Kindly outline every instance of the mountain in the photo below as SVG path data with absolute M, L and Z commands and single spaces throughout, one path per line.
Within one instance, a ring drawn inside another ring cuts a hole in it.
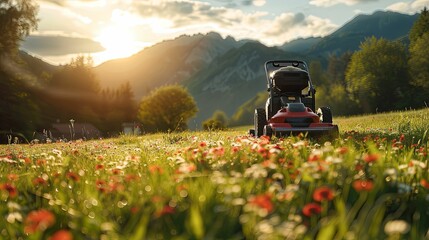
M 322 39 L 321 37 L 312 37 L 308 38 L 300 38 L 286 43 L 279 47 L 281 49 L 285 51 L 294 52 L 300 52 L 300 53 L 309 51 L 315 44 L 319 43 Z
M 157 87 L 168 84 L 179 84 L 188 79 L 210 63 L 217 57 L 236 47 L 240 46 L 245 43 L 242 41 L 237 41 L 231 37 L 223 38 L 217 33 L 212 32 L 205 35 L 201 34 L 190 36 L 185 35 L 172 40 L 164 41 L 146 49 L 128 58 L 109 61 L 98 66 L 94 69 L 96 74 L 101 81 L 101 86 L 113 88 L 128 80 L 133 87 L 135 95 L 138 99 Z
M 373 36 L 390 40 L 400 40 L 407 36 L 412 26 L 419 16 L 418 14 L 410 15 L 393 12 L 387 12 L 379 11 L 367 16 L 363 14 L 357 16 L 347 23 L 331 34 L 323 38 L 317 43 L 316 42 L 306 54 L 315 56 L 316 55 L 328 56 L 330 54 L 341 54 L 347 51 L 354 51 L 358 50 L 361 43 L 367 38 Z
M 276 47 L 268 47 L 258 42 L 249 42 L 240 47 L 232 49 L 225 54 L 213 60 L 211 64 L 194 75 L 185 84 L 196 101 L 199 109 L 196 118 L 191 121 L 190 127 L 199 127 L 201 122 L 210 117 L 215 110 L 222 110 L 228 115 L 232 115 L 237 109 L 242 104 L 249 99 L 253 98 L 257 93 L 265 89 L 267 85 L 265 76 L 264 63 L 269 60 L 276 59 L 305 58 L 295 53 L 288 53 Z

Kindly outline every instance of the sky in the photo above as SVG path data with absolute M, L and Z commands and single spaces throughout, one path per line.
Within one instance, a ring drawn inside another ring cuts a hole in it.
M 429 7 L 429 0 L 271 0 L 86 0 L 35 0 L 39 7 L 38 16 L 39 20 L 38 29 L 32 32 L 23 49 L 38 57 L 52 64 L 65 64 L 78 54 L 92 56 L 95 66 L 110 59 L 126 57 L 138 52 L 147 47 L 162 41 L 172 39 L 184 34 L 191 35 L 200 33 L 219 32 L 223 37 L 231 36 L 238 40 L 245 39 L 257 40 L 268 46 L 281 45 L 294 39 L 312 37 L 322 37 L 328 35 L 352 19 L 358 14 L 371 14 L 377 11 L 393 11 L 408 14 L 414 14 L 420 12 L 425 6 Z M 61 45 L 56 42 L 59 38 L 69 40 Z

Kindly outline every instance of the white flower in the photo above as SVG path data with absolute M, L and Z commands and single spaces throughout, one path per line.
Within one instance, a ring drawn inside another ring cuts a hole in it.
M 410 225 L 405 221 L 401 220 L 395 220 L 387 222 L 384 228 L 385 233 L 388 235 L 399 234 L 403 234 L 407 233 L 410 229 Z

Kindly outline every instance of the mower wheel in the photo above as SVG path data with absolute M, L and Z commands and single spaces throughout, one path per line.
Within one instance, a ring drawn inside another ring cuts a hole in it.
M 328 107 L 322 107 L 317 110 L 317 114 L 319 117 L 321 122 L 324 123 L 332 123 L 332 113 L 330 108 Z
M 267 136 L 272 137 L 273 133 L 273 130 L 270 125 L 265 125 L 263 132 L 265 136 Z
M 263 135 L 263 131 L 265 126 L 267 123 L 265 109 L 260 108 L 256 108 L 258 109 L 255 109 L 254 120 L 254 125 L 255 137 L 260 137 Z

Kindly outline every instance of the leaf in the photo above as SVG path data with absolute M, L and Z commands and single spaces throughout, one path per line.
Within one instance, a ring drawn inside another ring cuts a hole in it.
M 197 239 L 203 239 L 204 233 L 204 229 L 203 222 L 202 218 L 201 213 L 197 205 L 196 206 L 195 204 L 190 207 L 190 225 L 192 233 L 194 234 Z

